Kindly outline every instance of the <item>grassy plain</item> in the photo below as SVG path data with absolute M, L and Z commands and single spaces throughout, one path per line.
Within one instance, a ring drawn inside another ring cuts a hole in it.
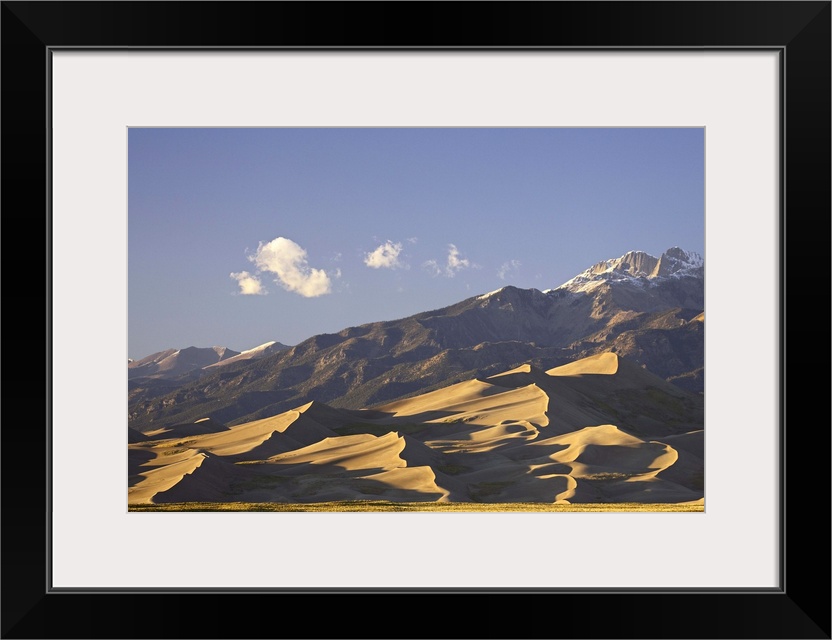
M 528 503 L 417 502 L 359 501 L 322 502 L 318 503 L 278 503 L 214 502 L 210 503 L 196 502 L 153 504 L 129 504 L 129 512 L 201 512 L 238 511 L 255 512 L 704 512 L 704 504 L 676 503 L 591 503 L 569 504 Z

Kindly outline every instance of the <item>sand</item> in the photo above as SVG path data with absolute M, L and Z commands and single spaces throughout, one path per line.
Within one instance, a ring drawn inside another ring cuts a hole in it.
M 228 428 L 210 419 L 160 429 L 140 437 L 130 433 L 128 504 L 207 501 L 308 503 L 347 500 L 382 500 L 414 502 L 670 503 L 700 504 L 704 499 L 703 409 L 701 396 L 690 395 L 609 352 L 545 371 L 524 365 L 485 379 L 470 380 L 411 398 L 360 410 L 339 410 L 314 401 L 272 417 Z

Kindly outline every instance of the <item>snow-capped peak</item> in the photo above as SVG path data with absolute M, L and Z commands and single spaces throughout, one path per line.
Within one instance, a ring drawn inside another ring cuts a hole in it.
M 662 275 L 699 268 L 704 266 L 704 260 L 697 252 L 688 252 L 678 247 L 672 247 L 663 253 L 660 259 L 662 272 L 657 273 L 656 275 Z
M 478 295 L 476 299 L 480 300 L 484 300 L 489 298 L 494 295 L 502 291 L 505 287 L 501 287 L 501 288 L 479 296 Z
M 256 352 L 262 351 L 267 349 L 276 343 L 276 341 L 270 341 L 261 345 L 242 351 L 240 355 L 248 354 L 252 354 Z
M 631 251 L 618 258 L 607 259 L 596 264 L 554 289 L 547 290 L 545 293 L 563 290 L 575 292 L 589 292 L 606 282 L 627 281 L 643 284 L 656 278 L 672 276 L 695 275 L 704 265 L 704 261 L 698 253 L 685 251 L 678 247 L 672 247 L 657 258 L 643 251 Z

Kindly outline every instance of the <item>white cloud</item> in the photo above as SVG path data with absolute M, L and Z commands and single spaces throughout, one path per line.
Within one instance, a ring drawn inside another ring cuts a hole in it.
M 458 248 L 453 244 L 448 244 L 449 250 L 445 266 L 443 268 L 434 260 L 429 260 L 421 265 L 435 276 L 443 274 L 447 277 L 453 277 L 461 270 L 471 268 L 479 268 L 479 265 L 472 263 L 466 258 L 462 258 Z
M 449 252 L 447 260 L 446 273 L 450 278 L 458 271 L 462 269 L 469 268 L 471 265 L 468 259 L 460 258 L 460 254 L 457 248 L 454 244 L 449 244 Z
M 231 273 L 230 277 L 236 280 L 240 288 L 240 294 L 245 295 L 265 295 L 266 291 L 262 286 L 260 279 L 246 271 Z
M 502 264 L 497 273 L 498 276 L 501 280 L 505 280 L 507 275 L 518 270 L 521 265 L 520 260 L 513 259 Z
M 418 241 L 418 237 L 416 237 L 414 236 L 407 239 L 409 243 L 414 244 L 416 244 Z
M 388 268 L 393 269 L 405 267 L 398 259 L 402 249 L 402 243 L 395 243 L 388 241 L 381 245 L 371 252 L 365 254 L 364 263 L 369 267 L 377 269 L 382 268 Z
M 304 297 L 317 297 L 331 292 L 331 281 L 325 270 L 312 268 L 308 266 L 306 250 L 290 239 L 279 237 L 266 244 L 260 243 L 254 255 L 249 258 L 261 271 L 267 271 L 277 275 L 275 281 L 288 291 L 294 292 Z

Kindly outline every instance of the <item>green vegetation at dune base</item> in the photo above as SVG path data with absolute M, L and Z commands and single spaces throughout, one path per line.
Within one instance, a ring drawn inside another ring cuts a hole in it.
M 129 505 L 129 512 L 216 512 L 220 511 L 247 512 L 539 512 L 704 512 L 704 505 L 677 503 L 591 503 L 569 504 L 529 503 L 476 503 L 458 502 L 450 503 L 428 502 L 393 502 L 387 501 L 352 501 L 305 503 L 250 503 L 242 502 L 208 503 L 196 502 Z

